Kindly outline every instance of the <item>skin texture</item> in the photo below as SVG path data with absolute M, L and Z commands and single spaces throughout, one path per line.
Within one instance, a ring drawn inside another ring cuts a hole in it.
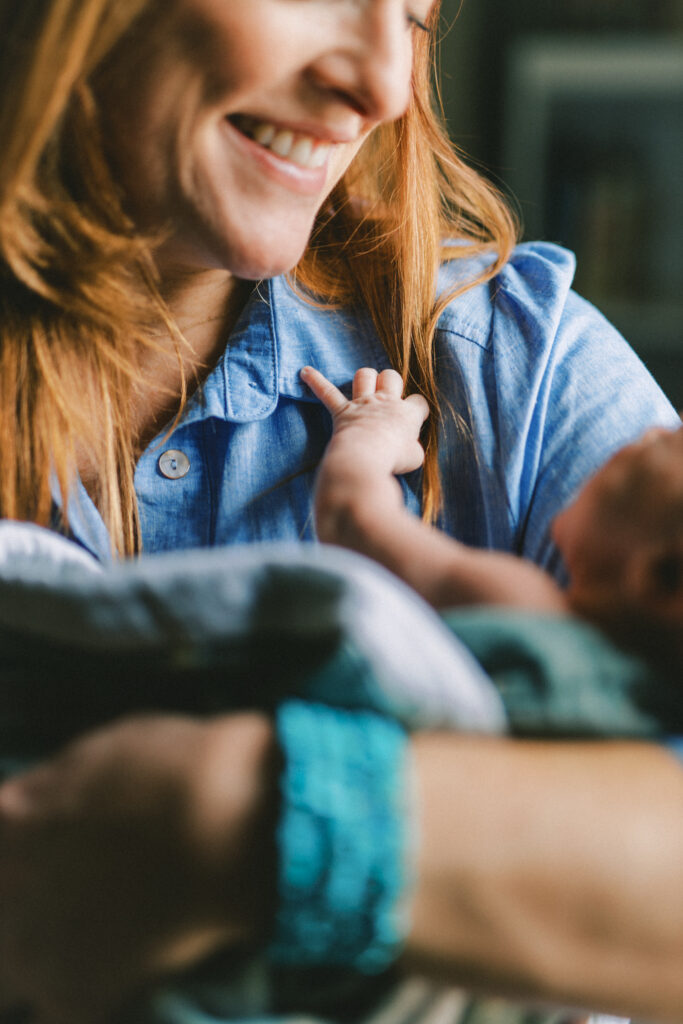
M 30 1004 L 38 1021 L 53 1024 L 99 1024 L 126 993 L 221 946 L 247 944 L 267 932 L 274 899 L 274 828 L 277 811 L 278 756 L 269 722 L 261 716 L 244 714 L 201 722 L 182 717 L 154 716 L 125 720 L 74 743 L 57 758 L 0 788 L 0 1010 Z
M 333 435 L 318 472 L 315 501 L 316 524 L 319 540 L 351 548 L 380 562 L 403 579 L 436 608 L 483 602 L 492 602 L 546 610 L 566 610 L 566 600 L 554 582 L 536 566 L 509 554 L 471 549 L 425 524 L 405 509 L 400 486 L 393 475 L 419 468 L 424 454 L 417 437 L 429 410 L 422 396 L 412 395 L 402 399 L 402 380 L 393 369 L 379 374 L 365 367 L 355 374 L 351 402 L 312 367 L 305 367 L 300 375 L 333 416 Z
M 681 1023 L 683 1008 L 683 773 L 680 762 L 665 750 L 643 744 L 609 743 L 542 744 L 425 734 L 413 740 L 413 753 L 421 816 L 412 923 L 403 965 L 431 976 L 489 992 L 496 991 L 549 1003 L 603 1011 L 644 1020 Z
M 111 157 L 137 222 L 149 232 L 173 225 L 159 256 L 162 267 L 219 268 L 239 277 L 258 279 L 289 270 L 304 252 L 317 211 L 370 132 L 380 123 L 399 118 L 408 104 L 415 27 L 410 16 L 426 17 L 432 4 L 423 1 L 381 0 L 370 3 L 347 0 L 197 0 L 171 0 L 152 32 L 144 33 L 123 62 L 117 53 L 110 71 L 102 76 L 99 92 Z M 271 159 L 269 166 L 227 119 L 236 115 L 245 115 L 333 143 L 328 163 L 321 172 L 301 174 L 290 161 Z
M 615 602 L 626 598 L 648 610 L 675 617 L 682 622 L 683 556 L 683 429 L 672 431 L 652 429 L 636 442 L 622 449 L 584 486 L 574 502 L 559 514 L 553 525 L 553 538 L 562 552 L 571 576 L 569 599 L 578 605 L 598 599 Z
M 615 454 L 587 483 L 553 523 L 553 536 L 571 576 L 566 594 L 536 565 L 504 553 L 471 549 L 429 527 L 406 511 L 395 475 L 419 468 L 423 458 L 418 435 L 429 410 L 420 395 L 402 396 L 402 382 L 398 373 L 361 368 L 355 375 L 351 402 L 314 368 L 305 367 L 301 377 L 333 416 L 333 435 L 320 467 L 316 488 L 316 519 L 319 539 L 355 549 L 389 567 L 436 607 L 481 602 L 503 604 L 547 612 L 589 608 L 594 603 L 606 607 L 637 609 L 683 625 L 683 431 L 653 430 Z

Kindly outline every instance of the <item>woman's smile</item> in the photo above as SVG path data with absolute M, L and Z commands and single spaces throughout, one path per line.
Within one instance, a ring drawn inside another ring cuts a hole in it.
M 242 115 L 237 115 L 226 120 L 241 133 L 284 161 L 293 163 L 300 167 L 310 169 L 319 169 L 327 164 L 331 149 L 331 143 L 322 140 L 314 135 L 279 126 L 271 122 Z
M 254 167 L 273 182 L 302 196 L 323 196 L 330 169 L 331 159 L 340 153 L 341 145 L 324 141 L 316 136 L 266 121 L 239 115 L 224 119 L 225 129 L 230 143 L 243 151 L 245 158 L 254 162 Z
M 303 3 L 279 0 L 169 0 L 162 23 L 140 43 L 132 39 L 111 61 L 109 77 L 103 76 L 99 99 L 108 128 L 109 157 L 126 194 L 129 210 L 140 229 L 166 237 L 157 255 L 160 263 L 191 268 L 223 268 L 246 280 L 268 277 L 290 270 L 301 259 L 320 208 L 374 127 L 403 115 L 410 98 L 415 27 L 407 16 L 404 0 L 386 0 L 372 5 L 313 0 Z

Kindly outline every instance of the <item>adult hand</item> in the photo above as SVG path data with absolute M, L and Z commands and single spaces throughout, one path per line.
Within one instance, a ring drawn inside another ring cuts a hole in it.
M 29 1003 L 39 1024 L 96 1024 L 136 987 L 153 977 L 189 964 L 218 947 L 252 941 L 266 931 L 273 901 L 276 753 L 269 720 L 253 713 L 202 721 L 178 717 L 140 717 L 119 722 L 72 744 L 62 755 L 0 786 L 0 1010 Z

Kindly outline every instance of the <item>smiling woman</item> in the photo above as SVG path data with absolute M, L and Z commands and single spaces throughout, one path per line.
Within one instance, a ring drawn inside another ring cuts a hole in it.
M 408 105 L 413 43 L 405 12 L 395 3 L 369 11 L 361 4 L 287 3 L 258 0 L 247 5 L 196 0 L 192 3 L 172 4 L 160 32 L 140 37 L 133 74 L 129 59 L 122 63 L 115 53 L 109 63 L 112 71 L 101 88 L 101 104 L 108 126 L 107 145 L 138 223 L 157 229 L 172 219 L 173 229 L 163 248 L 164 259 L 205 268 L 212 265 L 255 280 L 291 269 L 304 253 L 318 211 L 370 132 L 381 122 L 399 117 Z M 385 55 L 381 67 L 367 59 L 373 39 Z M 315 162 L 301 155 L 316 148 Z
M 329 418 L 299 376 L 307 363 L 347 392 L 358 368 L 397 369 L 405 389 L 422 393 L 431 413 L 423 429 L 424 467 L 400 480 L 404 505 L 467 544 L 522 554 L 565 579 L 549 524 L 579 486 L 616 450 L 651 426 L 673 426 L 678 419 L 641 363 L 603 317 L 571 291 L 573 256 L 547 243 L 515 246 L 515 221 L 496 191 L 451 148 L 431 93 L 440 4 L 414 0 L 0 0 L 0 515 L 55 530 L 95 555 L 115 590 L 121 561 L 135 555 L 156 580 L 154 553 L 288 540 L 305 559 L 313 541 L 314 471 L 330 435 Z M 231 1003 L 220 950 L 265 945 L 277 917 L 276 961 L 289 983 L 277 991 L 280 1009 L 349 1017 L 327 968 L 335 964 L 359 1007 L 375 1011 L 393 976 L 385 973 L 404 941 L 419 967 L 513 992 L 667 1018 L 680 995 L 680 919 L 671 907 L 683 838 L 659 856 L 644 854 L 638 837 L 670 835 L 682 773 L 667 752 L 561 750 L 421 736 L 409 744 L 392 718 L 305 703 L 274 709 L 256 686 L 245 703 L 275 712 L 222 717 L 127 720 L 77 742 L 66 755 L 0 788 L 0 1009 L 27 1002 L 43 1024 L 94 1024 L 162 973 L 188 968 L 210 953 L 201 1001 L 192 979 L 172 1005 L 152 994 L 153 1021 L 227 1020 L 253 1003 Z M 415 790 L 424 810 L 416 871 L 414 929 L 405 920 Z M 605 853 L 621 821 L 625 869 L 620 884 Z M 181 674 L 196 609 L 189 607 L 174 650 Z M 34 582 L 45 568 L 37 556 L 22 569 Z M 643 948 L 661 952 L 654 981 Z M 257 1007 L 271 1012 L 267 986 L 258 985 Z M 465 822 L 457 835 L 442 836 L 451 821 Z M 606 759 L 611 767 L 600 787 L 593 784 Z M 643 807 L 648 828 L 629 827 Z M 663 928 L 651 907 L 668 909 Z
M 361 291 L 395 368 L 437 402 L 431 359 L 440 240 L 456 234 L 469 245 L 446 251 L 448 259 L 489 248 L 498 255 L 474 278 L 490 277 L 502 264 L 514 239 L 511 220 L 491 189 L 455 158 L 430 108 L 430 37 L 413 24 L 418 14 L 435 21 L 436 10 L 407 11 L 403 3 L 331 3 L 326 0 L 253 0 L 248 4 L 211 0 L 175 0 L 160 7 L 154 3 L 72 3 L 36 2 L 14 15 L 7 7 L 3 125 L 8 147 L 3 166 L 3 220 L 0 243 L 15 286 L 5 293 L 21 336 L 53 337 L 63 316 L 78 315 L 78 329 L 93 338 L 78 354 L 57 343 L 32 358 L 36 406 L 14 439 L 19 448 L 6 456 L 11 471 L 0 487 L 0 505 L 5 515 L 50 521 L 49 463 L 53 465 L 65 499 L 71 463 L 78 462 L 119 551 L 139 546 L 132 472 L 136 453 L 178 409 L 167 390 L 183 393 L 185 377 L 193 385 L 216 357 L 219 321 L 227 329 L 238 313 L 235 278 L 255 280 L 290 270 L 300 261 L 297 279 L 323 299 L 342 302 Z M 428 513 L 439 503 L 434 426 L 427 461 L 425 503 Z M 166 397 L 136 399 L 134 384 L 155 351 L 154 384 Z M 214 331 L 194 332 L 191 356 L 175 327 L 215 315 Z M 106 429 L 93 429 L 103 407 L 109 410 Z M 104 481 L 117 466 L 119 489 Z M 100 392 L 105 375 L 113 375 L 107 397 Z M 171 354 L 160 369 L 159 344 Z M 452 216 L 440 209 L 444 190 Z M 452 184 L 438 186 L 445 169 Z M 393 302 L 398 287 L 407 301 Z M 364 145 L 351 175 L 348 167 Z

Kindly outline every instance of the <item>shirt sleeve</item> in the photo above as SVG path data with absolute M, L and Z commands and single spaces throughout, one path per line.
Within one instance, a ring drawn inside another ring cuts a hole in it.
M 497 427 L 509 505 L 513 517 L 517 551 L 553 571 L 560 563 L 549 534 L 552 519 L 591 475 L 617 450 L 656 424 L 674 428 L 681 421 L 638 356 L 609 322 L 594 307 L 571 290 L 574 267 L 574 256 L 554 246 L 537 243 L 519 247 L 514 259 L 504 269 L 495 289 L 492 327 Z
M 345 711 L 318 704 L 290 701 L 280 706 L 276 716 L 278 736 L 284 757 L 281 791 L 281 817 L 277 835 L 279 868 L 276 929 L 269 951 L 270 962 L 284 966 L 343 965 L 369 975 L 380 972 L 393 962 L 407 932 L 406 900 L 409 888 L 409 863 L 412 838 L 406 738 L 401 726 L 374 713 Z

